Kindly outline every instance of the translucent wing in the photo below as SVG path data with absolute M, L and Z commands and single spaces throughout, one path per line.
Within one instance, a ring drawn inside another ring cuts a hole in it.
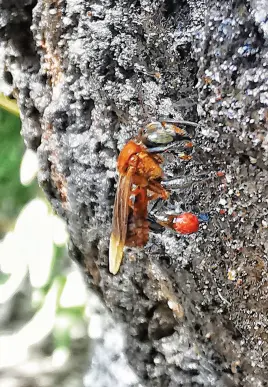
M 116 274 L 118 272 L 123 256 L 123 251 L 126 239 L 128 223 L 129 207 L 129 203 L 130 193 L 132 185 L 132 172 L 130 168 L 126 175 L 120 175 L 114 206 L 112 226 L 112 231 L 110 239 L 109 256 L 109 270 L 112 274 Z

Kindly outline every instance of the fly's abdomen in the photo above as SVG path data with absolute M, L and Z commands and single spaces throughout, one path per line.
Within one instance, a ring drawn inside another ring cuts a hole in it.
M 149 222 L 145 219 L 138 219 L 132 216 L 133 214 L 129 217 L 129 219 L 127 237 L 127 239 L 125 245 L 131 247 L 143 247 L 148 242 L 149 234 Z

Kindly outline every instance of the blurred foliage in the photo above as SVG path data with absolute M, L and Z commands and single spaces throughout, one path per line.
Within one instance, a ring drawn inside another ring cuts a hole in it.
M 19 118 L 0 108 L 0 236 L 9 228 L 22 207 L 30 198 L 35 196 L 37 191 L 37 185 L 35 181 L 28 188 L 20 184 L 20 165 L 25 148 L 20 133 L 21 122 Z
M 50 363 L 51 377 L 37 384 L 35 378 L 46 373 L 47 364 L 42 366 L 42 361 L 38 362 L 34 377 L 36 386 L 68 385 L 63 381 L 62 371 L 66 370 L 66 378 L 73 372 L 77 374 L 76 379 L 80 379 L 76 385 L 82 386 L 83 369 L 88 367 L 88 342 L 86 308 L 86 291 L 84 282 L 77 268 L 73 267 L 66 251 L 67 235 L 64 222 L 54 214 L 38 186 L 35 178 L 37 171 L 37 162 L 35 153 L 25 149 L 20 133 L 21 124 L 18 117 L 0 108 L 0 303 L 0 346 L 1 350 L 0 363 L 0 384 L 18 387 L 25 385 L 25 380 L 29 383 L 28 366 L 37 357 Z M 80 351 L 74 356 L 73 346 Z M 9 376 L 16 368 L 15 377 Z M 1 369 L 7 370 L 7 375 L 1 373 Z M 60 373 L 62 384 L 57 381 Z M 16 369 L 20 365 L 20 372 Z
M 18 107 L 15 99 L 12 99 L 7 97 L 2 93 L 0 93 L 0 108 L 2 108 L 6 111 L 10 113 L 15 116 L 19 117 L 20 116 Z

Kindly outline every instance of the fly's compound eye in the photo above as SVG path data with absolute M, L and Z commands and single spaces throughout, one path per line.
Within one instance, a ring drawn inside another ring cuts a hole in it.
M 147 146 L 162 145 L 168 145 L 175 141 L 189 140 L 189 144 L 191 138 L 187 131 L 171 123 L 165 121 L 161 122 L 155 121 L 157 122 L 152 122 L 146 125 L 143 132 L 143 141 Z
M 174 139 L 176 135 L 175 133 L 169 130 L 166 130 L 162 123 L 158 122 L 152 122 L 148 124 L 147 124 L 144 129 L 144 137 L 147 143 L 151 144 L 155 144 L 160 145 L 158 144 L 165 145 L 170 143 L 175 140 Z
M 163 127 L 164 127 L 166 132 L 173 135 L 173 138 L 178 137 L 189 137 L 189 134 L 183 129 L 173 124 L 165 122 L 162 122 Z

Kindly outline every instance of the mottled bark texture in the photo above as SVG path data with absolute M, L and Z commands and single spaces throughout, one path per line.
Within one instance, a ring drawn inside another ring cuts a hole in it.
M 268 66 L 268 6 L 265 0 L 237 1 L 195 0 L 103 0 L 97 1 L 75 0 L 2 0 L 0 14 L 1 32 L 1 70 L 6 82 L 5 88 L 16 95 L 21 111 L 24 137 L 27 145 L 37 151 L 40 163 L 39 181 L 56 211 L 66 220 L 72 242 L 71 254 L 84 268 L 116 319 L 122 323 L 127 336 L 126 352 L 130 363 L 144 386 L 236 386 L 251 387 L 267 385 L 268 377 L 267 265 L 268 231 L 267 205 L 268 201 L 268 139 L 267 134 Z M 201 123 L 194 134 L 195 150 L 193 160 L 187 163 L 179 160 L 172 154 L 166 155 L 165 176 L 208 176 L 190 187 L 172 193 L 169 201 L 157 212 L 186 210 L 210 215 L 196 235 L 181 237 L 166 231 L 162 234 L 151 233 L 149 244 L 141 251 L 127 250 L 119 275 L 111 276 L 106 268 L 113 202 L 116 186 L 116 159 L 119 151 L 129 138 L 133 137 L 142 123 L 161 117 L 186 119 Z M 216 176 L 216 171 L 225 171 L 225 176 Z

